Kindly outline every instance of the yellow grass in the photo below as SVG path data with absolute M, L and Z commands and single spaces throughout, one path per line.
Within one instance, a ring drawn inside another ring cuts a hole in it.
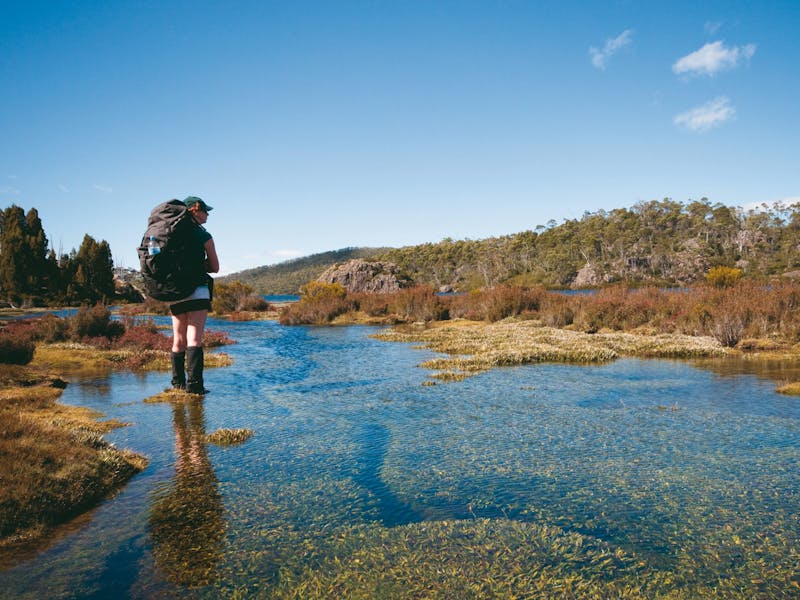
M 98 421 L 100 414 L 84 408 L 66 406 L 57 402 L 64 385 L 63 381 L 38 367 L 17 367 L 0 364 L 0 423 L 0 471 L 3 483 L 0 487 L 0 547 L 13 545 L 19 541 L 44 535 L 50 527 L 65 521 L 85 510 L 120 487 L 132 476 L 145 468 L 147 461 L 144 457 L 112 446 L 102 439 L 102 434 L 125 424 L 115 421 Z
M 426 362 L 419 366 L 440 372 L 434 376 L 445 381 L 454 380 L 498 366 L 509 366 L 543 362 L 554 362 L 584 364 L 609 362 L 621 356 L 658 357 L 703 357 L 724 355 L 727 350 L 712 338 L 670 334 L 645 335 L 633 333 L 610 332 L 591 334 L 543 326 L 538 321 L 509 319 L 491 324 L 463 320 L 440 322 L 426 328 L 409 326 L 390 329 L 374 335 L 379 339 L 390 341 L 421 342 L 424 347 L 449 355 Z
M 800 396 L 800 382 L 793 382 L 777 388 L 777 392 L 788 395 L 796 395 Z

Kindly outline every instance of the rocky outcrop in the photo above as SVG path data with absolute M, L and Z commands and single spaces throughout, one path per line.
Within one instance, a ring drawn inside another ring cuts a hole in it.
M 399 267 L 393 263 L 378 261 L 367 261 L 360 259 L 354 259 L 340 265 L 335 265 L 329 268 L 319 277 L 318 281 L 326 283 L 339 283 L 349 292 L 390 293 L 398 291 L 401 287 L 405 287 L 406 281 L 400 273 Z
M 609 282 L 614 278 L 605 273 L 595 264 L 587 262 L 577 273 L 570 287 L 577 288 L 596 287 Z
M 122 300 L 135 303 L 144 302 L 145 296 L 142 287 L 141 277 L 138 272 L 130 269 L 115 269 L 114 274 L 115 297 Z

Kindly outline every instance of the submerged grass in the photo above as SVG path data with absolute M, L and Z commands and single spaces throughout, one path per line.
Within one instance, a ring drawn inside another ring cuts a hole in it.
M 720 356 L 727 352 L 714 338 L 672 334 L 647 335 L 631 333 L 611 332 L 591 334 L 543 326 L 537 320 L 510 320 L 488 323 L 459 320 L 436 323 L 429 327 L 400 326 L 378 333 L 374 337 L 387 341 L 420 342 L 426 348 L 450 355 L 423 362 L 420 367 L 438 371 L 433 377 L 446 381 L 457 380 L 495 367 L 547 362 L 586 364 L 609 362 L 621 356 L 672 358 L 690 358 Z

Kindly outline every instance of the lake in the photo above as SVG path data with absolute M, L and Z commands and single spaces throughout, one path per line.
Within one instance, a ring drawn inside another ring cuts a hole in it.
M 429 373 L 415 365 L 435 355 L 410 345 L 373 340 L 371 327 L 285 327 L 273 322 L 230 323 L 211 319 L 208 328 L 227 331 L 238 343 L 222 349 L 235 360 L 231 368 L 206 370 L 206 399 L 181 405 L 143 403 L 167 385 L 168 373 L 113 373 L 109 377 L 74 379 L 61 397 L 64 403 L 86 406 L 131 424 L 106 436 L 114 444 L 148 455 L 151 464 L 112 499 L 57 531 L 45 546 L 2 558 L 0 598 L 86 597 L 437 597 L 462 598 L 504 596 L 511 589 L 523 597 L 563 595 L 566 590 L 584 598 L 622 586 L 648 594 L 677 589 L 687 597 L 794 597 L 800 590 L 800 400 L 775 393 L 776 380 L 800 379 L 797 365 L 729 360 L 679 361 L 625 359 L 600 366 L 538 365 L 495 370 L 458 382 L 423 387 Z M 256 432 L 245 444 L 224 448 L 205 443 L 203 435 L 221 428 L 241 428 Z

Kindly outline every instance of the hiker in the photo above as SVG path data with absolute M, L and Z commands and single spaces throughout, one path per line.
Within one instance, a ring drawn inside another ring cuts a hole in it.
M 185 260 L 190 262 L 188 267 L 197 267 L 197 276 L 196 287 L 192 293 L 185 297 L 170 303 L 173 331 L 173 343 L 171 356 L 172 372 L 172 385 L 174 389 L 185 389 L 188 393 L 205 394 L 208 390 L 204 389 L 203 375 L 204 361 L 202 341 L 208 312 L 211 308 L 213 280 L 208 274 L 219 272 L 219 262 L 212 236 L 203 227 L 212 208 L 201 199 L 190 195 L 183 202 L 187 208 L 194 222 L 193 235 L 196 244 L 187 248 Z

